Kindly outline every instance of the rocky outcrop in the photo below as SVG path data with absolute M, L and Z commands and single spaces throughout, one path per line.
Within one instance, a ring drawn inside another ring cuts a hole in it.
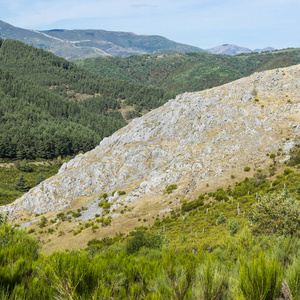
M 123 189 L 126 193 L 121 200 L 117 193 L 108 200 L 116 207 L 120 204 L 141 201 L 146 198 L 160 199 L 167 184 L 177 183 L 178 188 L 172 195 L 186 195 L 201 188 L 207 182 L 220 182 L 232 174 L 242 173 L 245 166 L 261 166 L 267 163 L 266 153 L 276 152 L 281 147 L 287 152 L 293 145 L 293 139 L 300 135 L 300 65 L 287 68 L 257 73 L 246 78 L 215 88 L 197 93 L 185 93 L 170 101 L 163 106 L 133 121 L 128 125 L 102 141 L 94 150 L 78 156 L 62 166 L 57 175 L 43 182 L 14 203 L 1 208 L 12 216 L 20 215 L 25 211 L 29 213 L 37 213 L 62 210 L 73 205 L 74 201 L 91 202 L 102 193 Z

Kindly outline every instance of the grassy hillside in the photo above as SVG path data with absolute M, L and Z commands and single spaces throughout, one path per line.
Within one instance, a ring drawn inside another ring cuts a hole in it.
M 139 115 L 142 110 L 149 110 L 159 106 L 166 102 L 172 95 L 168 94 L 161 89 L 146 87 L 135 83 L 130 84 L 126 82 L 114 79 L 106 79 L 81 69 L 72 63 L 43 50 L 28 46 L 18 41 L 6 39 L 8 40 L 0 40 L 0 105 L 0 157 L 14 159 L 14 158 L 23 159 L 50 158 L 75 154 L 79 151 L 88 151 L 95 147 L 104 137 L 109 136 L 127 123 L 121 113 L 121 108 L 134 109 L 133 116 Z
M 37 235 L 46 243 L 45 248 L 49 250 L 51 245 L 60 244 L 62 248 L 74 243 L 74 235 L 77 245 L 81 245 L 94 236 L 108 236 L 112 237 L 120 231 L 124 234 L 129 232 L 126 227 L 120 228 L 118 218 L 111 217 L 116 214 L 120 214 L 128 218 L 134 217 L 135 226 L 153 233 L 160 233 L 167 238 L 169 248 L 175 251 L 193 251 L 212 250 L 220 245 L 220 240 L 225 239 L 232 230 L 231 225 L 236 222 L 238 228 L 242 229 L 250 226 L 251 207 L 262 199 L 268 194 L 279 193 L 285 188 L 293 195 L 298 203 L 300 199 L 300 153 L 299 148 L 291 154 L 294 158 L 289 165 L 278 163 L 282 152 L 278 152 L 279 157 L 275 156 L 276 166 L 274 166 L 274 159 L 270 157 L 270 165 L 268 169 L 257 169 L 253 177 L 248 177 L 247 169 L 241 174 L 232 174 L 228 186 L 207 186 L 202 192 L 193 199 L 176 199 L 179 201 L 168 201 L 169 211 L 148 216 L 148 212 L 143 215 L 138 211 L 137 204 L 124 205 L 111 211 L 111 204 L 106 202 L 107 194 L 99 195 L 99 204 L 104 210 L 101 215 L 89 215 L 89 220 L 84 221 L 79 218 L 85 209 L 82 205 L 77 212 L 81 213 L 75 216 L 72 211 L 64 212 L 64 220 L 60 220 L 54 213 L 48 214 L 48 222 L 45 228 L 38 228 L 35 224 L 33 227 Z M 169 195 L 176 188 L 176 184 L 166 187 L 165 200 Z M 47 246 L 49 237 L 48 228 L 53 228 L 51 235 L 52 242 Z M 98 249 L 107 244 L 97 243 L 93 245 Z M 61 231 L 65 232 L 64 239 L 56 235 Z M 160 206 L 154 199 L 150 202 L 152 206 Z M 241 182 L 236 181 L 235 177 L 244 178 Z M 50 218 L 54 220 L 55 226 L 52 225 Z M 297 230 L 300 236 L 300 226 Z
M 300 153 L 298 147 L 291 152 L 292 159 L 285 165 L 271 165 L 269 170 L 258 170 L 254 177 L 236 183 L 226 189 L 218 189 L 208 194 L 199 195 L 194 201 L 181 203 L 181 207 L 167 216 L 158 216 L 153 226 L 140 226 L 126 236 L 117 232 L 114 238 L 94 239 L 89 240 L 86 250 L 58 252 L 42 255 L 39 250 L 39 241 L 33 236 L 46 235 L 49 242 L 56 234 L 65 240 L 65 224 L 75 217 L 74 213 L 58 214 L 55 219 L 48 220 L 42 215 L 38 224 L 39 232 L 32 228 L 27 232 L 23 230 L 17 230 L 0 218 L 0 235 L 2 242 L 0 254 L 3 258 L 0 268 L 1 287 L 0 292 L 3 299 L 21 298 L 26 299 L 51 299 L 56 297 L 65 299 L 103 299 L 111 297 L 118 299 L 273 299 L 299 299 L 300 289 L 299 280 L 300 272 L 299 241 L 300 233 L 300 172 Z M 90 236 L 102 226 L 113 226 L 113 222 L 102 224 L 96 221 L 83 223 L 81 231 L 90 231 Z M 72 231 L 77 236 L 83 233 Z
M 225 55 L 216 55 L 208 53 L 183 53 L 163 55 L 151 55 L 133 56 L 128 58 L 106 57 L 93 58 L 75 61 L 76 64 L 93 72 L 107 78 L 116 78 L 163 88 L 176 93 L 181 93 L 189 91 L 197 91 L 224 84 L 249 75 L 255 72 L 271 69 L 285 67 L 300 63 L 300 49 L 289 49 L 265 53 L 255 53 L 241 54 L 233 57 Z
M 59 160 L 44 162 L 35 163 L 24 160 L 20 162 L 16 161 L 13 163 L 1 163 L 0 168 L 0 175 L 1 179 L 0 184 L 0 205 L 4 205 L 12 202 L 16 199 L 20 197 L 31 188 L 35 186 L 45 179 L 50 177 L 56 174 L 61 166 L 62 161 L 60 158 Z

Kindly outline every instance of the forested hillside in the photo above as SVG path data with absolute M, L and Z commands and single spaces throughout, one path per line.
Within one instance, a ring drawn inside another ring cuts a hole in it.
M 218 55 L 207 53 L 182 53 L 163 55 L 152 55 L 132 56 L 127 58 L 109 57 L 102 57 L 79 60 L 75 61 L 76 64 L 104 77 L 109 78 L 114 78 L 131 81 L 163 88 L 176 93 L 181 93 L 189 91 L 197 91 L 221 85 L 249 75 L 255 72 L 294 65 L 300 63 L 300 49 L 297 48 L 265 53 L 250 53 L 233 56 L 223 55 Z
M 95 147 L 104 137 L 108 136 L 126 124 L 125 120 L 119 110 L 123 105 L 137 108 L 133 114 L 138 115 L 142 109 L 150 110 L 163 104 L 173 96 L 160 89 L 147 87 L 114 79 L 106 79 L 81 69 L 72 63 L 43 50 L 26 45 L 21 42 L 8 39 L 4 41 L 0 39 L 0 150 L 0 157 L 5 158 L 31 159 L 40 158 L 50 158 L 60 155 L 70 155 L 75 154 L 79 151 L 87 151 Z

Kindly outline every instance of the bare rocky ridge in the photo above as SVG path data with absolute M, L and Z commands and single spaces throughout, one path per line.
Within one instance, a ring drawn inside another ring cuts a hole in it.
M 78 156 L 62 166 L 57 175 L 43 182 L 13 203 L 0 209 L 9 212 L 10 216 L 16 218 L 24 213 L 55 212 L 72 207 L 76 207 L 77 202 L 89 206 L 93 215 L 102 209 L 96 206 L 100 193 L 122 190 L 126 191 L 126 195 L 119 196 L 117 192 L 108 198 L 112 209 L 124 204 L 162 201 L 168 197 L 164 192 L 166 185 L 176 183 L 179 188 L 169 195 L 169 199 L 182 199 L 199 192 L 208 183 L 221 184 L 233 174 L 244 174 L 244 167 L 249 166 L 253 169 L 271 164 L 265 153 L 277 152 L 278 148 L 283 148 L 286 154 L 300 132 L 300 65 L 287 68 L 258 73 L 225 85 L 197 93 L 185 93 L 170 101 L 163 106 L 133 121 L 128 125 L 102 141 L 94 150 Z M 167 209 L 164 205 L 159 209 Z M 88 213 L 85 218 L 89 218 Z

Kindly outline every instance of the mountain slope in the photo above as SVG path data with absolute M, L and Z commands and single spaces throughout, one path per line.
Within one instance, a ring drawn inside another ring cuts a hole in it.
M 66 59 L 71 59 L 89 57 L 93 57 L 101 55 L 108 55 L 102 52 L 98 53 L 93 49 L 81 49 L 70 43 L 37 31 L 33 30 L 25 29 L 13 26 L 0 20 L 0 36 L 4 39 L 13 39 L 18 40 L 25 43 L 51 52 Z
M 85 205 L 88 209 L 82 212 L 81 220 L 93 219 L 96 214 L 112 217 L 112 227 L 101 229 L 100 236 L 112 235 L 116 232 L 132 229 L 137 225 L 137 218 L 148 218 L 157 214 L 163 214 L 178 206 L 181 200 L 186 198 L 190 199 L 208 190 L 210 186 L 223 186 L 235 183 L 230 178 L 233 173 L 238 180 L 253 174 L 253 170 L 260 168 L 268 168 L 272 160 L 265 154 L 277 152 L 280 147 L 287 153 L 300 133 L 300 97 L 299 93 L 300 81 L 300 65 L 292 67 L 258 73 L 226 85 L 197 93 L 186 93 L 167 103 L 163 106 L 137 119 L 104 140 L 93 150 L 77 157 L 62 166 L 57 175 L 45 181 L 31 190 L 20 199 L 0 210 L 10 212 L 10 217 L 18 218 L 25 213 L 49 213 L 50 217 L 62 210 L 75 210 Z M 106 208 L 96 205 L 101 201 L 103 193 L 108 193 Z M 73 245 L 80 245 L 80 237 L 68 238 L 68 242 Z M 166 186 L 177 184 L 172 193 L 166 193 Z M 68 229 L 74 230 L 74 224 L 70 222 Z M 250 172 L 243 171 L 245 166 L 250 166 Z M 124 215 L 124 207 L 130 209 Z M 282 160 L 288 157 L 283 155 Z
M 88 151 L 95 147 L 103 137 L 108 136 L 127 123 L 121 113 L 121 105 L 131 110 L 136 106 L 140 107 L 138 113 L 144 110 L 148 110 L 161 105 L 167 101 L 170 97 L 161 89 L 152 88 L 133 83 L 129 83 L 113 79 L 106 79 L 79 68 L 74 64 L 43 50 L 29 46 L 19 41 L 8 39 L 4 41 L 0 39 L 0 158 L 7 158 L 29 159 L 38 158 L 48 158 L 76 154 L 80 151 Z
M 0 20 L 0 37 L 7 39 L 7 38 L 19 40 L 27 44 L 50 51 L 55 54 L 69 60 L 90 57 L 106 56 L 110 55 L 119 56 L 128 56 L 137 54 L 154 53 L 193 52 L 191 51 L 204 52 L 200 48 L 174 42 L 160 36 L 148 35 L 137 35 L 132 33 L 122 32 L 116 32 L 100 30 L 55 30 L 41 31 L 31 30 L 15 27 Z
M 275 50 L 275 49 L 271 47 L 267 47 L 263 49 L 258 49 L 252 50 L 248 48 L 242 47 L 236 45 L 230 44 L 224 44 L 219 46 L 218 46 L 208 49 L 205 50 L 208 52 L 214 54 L 222 54 L 231 55 L 231 56 L 243 53 L 258 52 L 258 53 L 266 51 L 271 51 Z
M 67 41 L 78 47 L 84 48 L 87 47 L 104 50 L 108 55 L 117 56 L 128 56 L 149 53 L 157 54 L 183 52 L 203 52 L 205 51 L 197 47 L 182 44 L 171 41 L 161 36 L 155 35 L 138 35 L 133 33 L 123 32 L 116 32 L 101 30 L 50 30 L 42 32 L 48 35 Z
M 213 54 L 219 54 L 234 55 L 242 53 L 247 53 L 252 52 L 252 50 L 248 48 L 242 47 L 236 45 L 230 44 L 224 44 L 222 45 L 207 49 L 205 50 Z
M 101 57 L 74 61 L 76 64 L 93 72 L 107 78 L 115 78 L 160 87 L 175 93 L 179 93 L 197 91 L 218 86 L 249 75 L 255 72 L 282 67 L 286 67 L 300 63 L 300 49 L 287 49 L 268 53 L 256 54 L 258 53 L 241 54 L 236 56 L 218 55 L 207 53 L 182 53 L 159 56 L 148 55 L 134 56 L 128 58 L 108 57 Z

